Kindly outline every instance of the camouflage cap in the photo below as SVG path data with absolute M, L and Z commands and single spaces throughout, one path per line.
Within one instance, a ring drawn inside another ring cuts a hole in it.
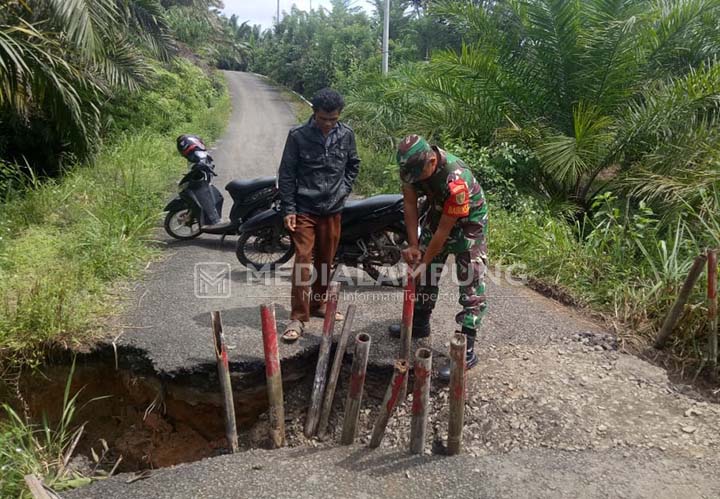
M 416 182 L 420 177 L 427 162 L 430 158 L 433 151 L 428 142 L 422 137 L 416 134 L 411 134 L 404 138 L 398 146 L 396 159 L 400 169 L 400 176 L 402 181 L 408 183 Z

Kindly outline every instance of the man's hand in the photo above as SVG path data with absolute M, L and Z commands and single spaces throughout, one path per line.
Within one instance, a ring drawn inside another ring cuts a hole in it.
M 402 251 L 403 258 L 408 265 L 414 266 L 418 264 L 422 259 L 422 253 L 418 246 L 411 246 Z
M 284 223 L 286 228 L 291 232 L 295 232 L 296 226 L 296 214 L 289 214 L 284 217 Z

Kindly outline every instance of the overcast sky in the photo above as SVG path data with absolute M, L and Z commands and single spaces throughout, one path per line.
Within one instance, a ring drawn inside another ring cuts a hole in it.
M 233 14 L 238 15 L 240 22 L 247 21 L 252 25 L 256 24 L 260 24 L 265 28 L 271 27 L 276 14 L 277 4 L 277 0 L 223 0 L 225 7 L 223 11 L 228 17 Z M 309 10 L 311 5 L 314 10 L 320 7 L 329 8 L 330 0 L 280 0 L 280 11 L 289 11 L 294 3 L 300 10 Z M 364 0 L 354 0 L 353 5 L 359 6 L 365 8 L 369 12 L 373 9 L 368 2 Z

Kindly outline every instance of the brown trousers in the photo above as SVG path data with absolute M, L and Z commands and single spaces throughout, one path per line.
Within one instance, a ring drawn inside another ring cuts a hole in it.
M 327 216 L 318 216 L 306 214 L 297 214 L 296 219 L 296 228 L 292 236 L 295 247 L 295 257 L 292 275 L 291 314 L 291 319 L 306 322 L 310 319 L 310 313 L 316 311 L 325 301 L 325 295 L 331 275 L 332 266 L 340 238 L 341 228 L 341 213 Z M 312 281 L 312 294 L 309 290 Z

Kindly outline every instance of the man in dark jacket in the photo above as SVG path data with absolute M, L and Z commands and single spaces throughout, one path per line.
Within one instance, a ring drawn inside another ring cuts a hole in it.
M 325 295 L 332 265 L 340 236 L 342 210 L 359 170 L 360 161 L 357 153 L 354 133 L 351 128 L 338 121 L 344 105 L 343 97 L 332 89 L 322 89 L 312 99 L 313 115 L 308 122 L 291 130 L 287 139 L 279 172 L 279 186 L 285 225 L 290 232 L 295 246 L 295 260 L 292 275 L 291 319 L 284 332 L 283 340 L 294 341 L 302 334 L 304 326 L 311 315 L 323 317 L 325 312 Z M 309 284 L 312 267 L 316 270 L 311 293 Z

